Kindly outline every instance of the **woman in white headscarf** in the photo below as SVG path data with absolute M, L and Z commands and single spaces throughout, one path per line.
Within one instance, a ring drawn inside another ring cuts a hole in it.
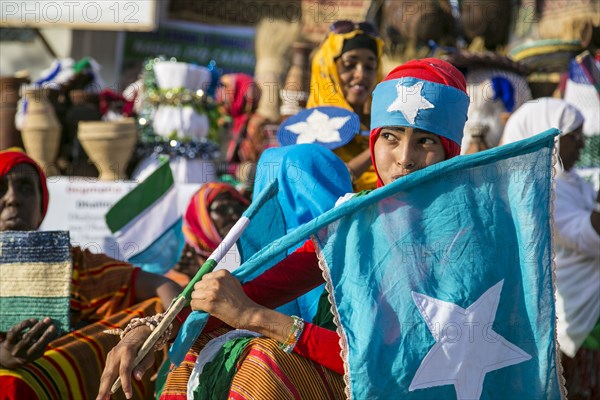
M 562 165 L 557 173 L 554 206 L 554 221 L 555 257 L 557 282 L 556 305 L 558 324 L 558 338 L 563 354 L 562 360 L 569 399 L 590 399 L 600 397 L 600 301 L 600 214 L 600 194 L 595 193 L 591 184 L 581 178 L 572 170 L 584 145 L 583 126 L 584 118 L 578 109 L 561 99 L 541 98 L 526 103 L 515 112 L 507 122 L 502 142 L 508 143 L 532 136 L 550 128 L 557 128 L 562 131 L 557 142 Z

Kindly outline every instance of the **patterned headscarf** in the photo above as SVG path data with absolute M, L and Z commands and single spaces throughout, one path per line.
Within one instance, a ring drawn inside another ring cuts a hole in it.
M 383 81 L 375 88 L 372 109 L 372 114 L 370 140 L 371 159 L 376 173 L 377 171 L 374 155 L 374 145 L 381 131 L 384 126 L 410 126 L 428 131 L 439 136 L 445 151 L 446 160 L 460 154 L 460 145 L 467 116 L 469 101 L 466 91 L 466 83 L 463 74 L 449 63 L 442 60 L 431 58 L 425 58 L 408 62 L 392 70 Z M 399 111 L 403 104 L 409 104 L 409 100 L 414 100 L 419 107 L 412 118 Z M 389 110 L 393 107 L 389 103 L 393 98 L 395 102 L 400 102 L 397 110 Z M 399 85 L 404 86 L 407 90 L 400 99 Z M 384 185 L 377 172 L 377 188 Z M 410 98 L 415 95 L 421 96 L 426 99 L 415 100 Z M 427 105 L 423 102 L 433 102 Z
M 362 30 L 356 30 L 345 34 L 338 34 L 330 32 L 315 54 L 312 62 L 310 91 L 309 98 L 307 102 L 307 108 L 318 106 L 335 106 L 353 110 L 344 97 L 340 83 L 337 68 L 335 61 L 342 53 L 344 42 L 359 35 L 363 35 Z M 383 52 L 383 40 L 377 37 L 373 37 L 377 47 L 377 82 L 381 81 L 383 76 L 381 59 Z
M 238 200 L 248 207 L 249 201 L 241 195 L 234 187 L 228 184 L 219 182 L 210 182 L 203 185 L 192 198 L 189 203 L 184 217 L 183 226 L 183 231 L 186 243 L 192 246 L 201 255 L 207 257 L 216 249 L 223 239 L 219 234 L 210 215 L 210 205 L 220 193 L 230 193 L 234 199 Z
M 10 149 L 5 151 L 0 151 L 0 177 L 2 177 L 8 173 L 12 168 L 19 164 L 23 163 L 31 165 L 34 167 L 38 174 L 41 187 L 42 201 L 42 221 L 45 216 L 47 211 L 49 199 L 49 194 L 46 181 L 46 177 L 40 166 L 31 158 L 23 152 L 14 149 Z

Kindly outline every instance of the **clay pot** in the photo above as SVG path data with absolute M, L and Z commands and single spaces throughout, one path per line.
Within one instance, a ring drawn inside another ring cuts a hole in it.
M 75 170 L 79 171 L 83 171 L 88 163 L 88 157 L 83 150 L 77 138 L 78 125 L 80 121 L 100 121 L 102 117 L 99 104 L 99 94 L 79 89 L 74 89 L 69 92 L 69 98 L 71 102 L 71 106 L 67 112 L 65 118 L 67 142 L 67 154 Z M 85 175 L 89 175 L 86 171 Z
M 126 178 L 125 170 L 134 150 L 137 139 L 137 135 L 135 122 L 133 117 L 118 121 L 83 121 L 79 122 L 77 137 L 80 143 L 92 162 L 95 164 L 100 174 L 99 178 L 102 180 L 121 180 Z
M 2 77 L 0 80 L 0 151 L 13 147 L 23 147 L 21 136 L 15 125 L 15 115 L 17 111 L 17 103 L 19 99 L 19 89 L 22 84 L 30 82 L 27 78 L 7 77 Z
M 309 43 L 295 42 L 293 45 L 293 55 L 292 64 L 290 68 L 283 88 L 280 92 L 281 102 L 280 112 L 282 117 L 292 116 L 296 114 L 306 107 L 310 89 L 310 67 L 309 58 L 312 47 Z
M 27 101 L 27 106 L 21 135 L 25 149 L 28 155 L 41 165 L 44 169 L 47 175 L 54 175 L 58 174 L 58 170 L 55 164 L 59 149 L 62 129 L 51 104 L 48 97 L 49 91 L 41 89 L 25 89 L 24 96 Z

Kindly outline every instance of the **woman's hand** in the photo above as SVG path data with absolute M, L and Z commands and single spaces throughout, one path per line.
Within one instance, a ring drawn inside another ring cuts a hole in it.
M 35 360 L 43 355 L 47 346 L 50 342 L 58 337 L 58 332 L 56 328 L 52 323 L 51 318 L 47 317 L 40 321 L 33 318 L 25 320 L 10 328 L 6 335 L 5 340 L 0 343 L 0 365 L 5 368 L 10 369 L 15 369 Z
M 154 364 L 154 352 L 152 351 L 147 355 L 135 369 L 133 363 L 137 355 L 139 350 L 150 335 L 151 331 L 149 327 L 142 325 L 127 333 L 121 341 L 108 353 L 105 367 L 101 377 L 99 392 L 96 400 L 102 400 L 111 398 L 110 390 L 117 377 L 120 377 L 123 390 L 127 399 L 132 397 L 132 388 L 131 379 L 132 373 L 137 380 L 141 380 L 144 374 Z
M 196 283 L 192 295 L 191 306 L 192 310 L 200 310 L 205 311 L 229 325 L 235 328 L 248 328 L 253 313 L 262 307 L 252 301 L 244 292 L 239 281 L 229 272 L 225 270 L 221 270 L 204 275 L 200 282 Z
M 244 292 L 239 281 L 226 270 L 220 270 L 205 275 L 201 281 L 195 284 L 191 304 L 192 310 L 201 310 L 206 312 L 235 328 L 252 330 L 266 336 L 282 342 L 286 340 L 293 324 L 293 318 L 262 306 L 252 301 Z

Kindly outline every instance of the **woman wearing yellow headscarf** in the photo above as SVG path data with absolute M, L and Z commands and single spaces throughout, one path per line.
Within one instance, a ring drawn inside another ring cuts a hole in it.
M 359 116 L 363 130 L 367 130 L 370 125 L 370 112 L 371 94 L 374 88 L 382 79 L 382 69 L 381 60 L 383 49 L 383 40 L 379 38 L 376 29 L 368 23 L 364 22 L 356 24 L 348 20 L 335 22 L 331 27 L 330 31 L 314 56 L 312 63 L 310 92 L 307 107 L 326 106 L 336 106 L 351 110 Z M 353 179 L 354 190 L 358 191 L 376 188 L 376 176 L 371 163 L 368 147 L 368 137 L 356 136 L 352 141 L 334 151 L 346 164 Z

